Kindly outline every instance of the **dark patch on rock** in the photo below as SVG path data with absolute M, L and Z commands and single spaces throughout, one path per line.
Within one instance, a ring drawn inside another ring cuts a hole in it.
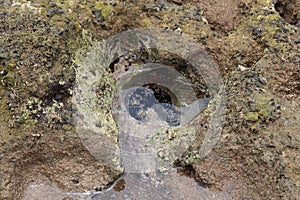
M 300 1 L 294 0 L 277 0 L 275 4 L 275 8 L 282 18 L 284 19 L 289 23 L 293 25 L 300 26 Z

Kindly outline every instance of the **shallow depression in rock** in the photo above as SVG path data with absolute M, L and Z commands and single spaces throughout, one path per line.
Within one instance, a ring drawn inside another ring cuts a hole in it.
M 81 124 L 91 124 L 95 132 L 93 136 L 103 140 L 102 137 L 108 138 L 111 126 L 105 126 L 108 121 L 115 127 L 108 114 L 112 114 L 114 121 L 118 128 L 114 137 L 118 135 L 117 140 L 122 160 L 122 166 L 130 177 L 134 174 L 151 174 L 150 177 L 159 182 L 160 179 L 168 179 L 167 174 L 173 167 L 174 162 L 188 152 L 196 136 L 196 128 L 192 122 L 207 106 L 210 100 L 208 93 L 215 99 L 219 97 L 218 88 L 220 83 L 218 70 L 214 62 L 210 61 L 205 51 L 198 45 L 178 35 L 171 35 L 174 39 L 184 43 L 176 48 L 168 47 L 170 34 L 161 30 L 152 30 L 145 32 L 141 29 L 126 32 L 112 37 L 106 42 L 112 46 L 108 47 L 101 43 L 97 49 L 89 54 L 90 59 L 86 59 L 86 63 L 91 69 L 82 68 L 81 74 L 78 78 L 87 84 L 77 87 L 92 101 L 88 101 L 79 97 L 75 101 L 80 103 L 78 107 L 84 114 L 88 114 Z M 98 151 L 92 152 L 103 161 L 103 156 L 98 153 L 103 151 L 102 146 L 94 145 L 95 141 L 83 134 L 89 149 Z M 93 96 L 89 96 L 89 87 L 93 87 L 99 83 L 96 102 Z M 101 124 L 92 118 L 88 110 L 91 106 L 91 102 L 94 107 L 89 110 L 98 112 L 95 118 L 101 118 Z M 203 157 L 215 143 L 211 142 L 200 152 Z M 126 184 L 125 177 L 125 189 L 132 187 L 142 189 L 142 186 Z M 172 190 L 172 180 L 168 186 L 162 183 L 160 190 L 167 186 L 170 191 Z M 139 49 L 141 54 L 129 53 L 135 48 Z M 215 139 L 216 132 L 211 131 L 206 135 L 209 139 L 213 133 Z M 155 47 L 168 54 L 158 55 L 160 51 L 155 51 Z M 81 99 L 85 102 L 87 106 L 83 108 Z M 90 133 L 91 131 L 86 132 L 80 129 L 81 133 Z M 184 47 L 190 50 L 178 50 Z M 95 79 L 101 77 L 101 83 Z M 150 33 L 150 46 L 148 43 L 149 35 Z M 102 110 L 108 108 L 108 113 Z M 150 182 L 150 188 L 155 185 Z M 137 41 L 135 36 L 141 39 Z M 206 59 L 200 62 L 199 59 Z M 98 111 L 98 107 L 103 108 Z
M 120 99 L 116 98 L 119 103 L 113 107 L 121 108 L 117 105 L 120 104 L 125 107 L 124 112 L 128 112 L 129 116 L 140 122 L 148 122 L 152 120 L 151 118 L 156 117 L 158 121 L 165 122 L 170 126 L 178 126 L 191 120 L 202 110 L 208 105 L 209 98 L 200 99 L 200 101 L 195 93 L 195 86 L 181 74 L 170 66 L 161 65 L 156 63 L 146 64 L 141 66 L 135 71 L 127 72 L 118 80 L 117 87 L 120 94 Z M 151 122 L 156 124 L 155 120 Z

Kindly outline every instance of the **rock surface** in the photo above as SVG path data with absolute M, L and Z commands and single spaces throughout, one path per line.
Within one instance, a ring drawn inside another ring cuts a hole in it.
M 227 199 L 298 199 L 300 191 L 300 112 L 300 84 L 299 79 L 300 67 L 299 8 L 299 1 L 276 0 L 278 1 L 265 0 L 251 1 L 247 0 L 203 1 L 198 0 L 174 1 L 94 1 L 90 0 L 76 1 L 27 1 L 23 0 L 7 1 L 0 1 L 0 111 L 1 115 L 0 130 L 0 199 L 22 199 L 32 184 L 40 184 L 44 179 L 48 186 L 55 185 L 53 191 L 72 192 L 99 191 L 110 186 L 123 172 L 95 159 L 87 150 L 75 130 L 72 112 L 72 97 L 77 65 L 97 41 L 128 29 L 153 27 L 173 30 L 187 35 L 203 45 L 219 66 L 225 85 L 227 103 L 226 120 L 220 139 L 212 152 L 206 158 L 200 159 L 192 156 L 194 151 L 199 150 L 203 132 L 207 129 L 207 121 L 204 117 L 197 122 L 199 127 L 198 140 L 191 144 L 190 151 L 179 160 L 177 166 L 189 167 L 193 169 L 192 177 L 213 192 L 219 193 L 226 192 Z M 111 79 L 106 77 L 101 82 L 97 92 L 99 99 L 105 99 L 108 95 L 102 91 L 112 90 Z M 187 72 L 191 80 L 197 80 L 197 75 L 192 72 Z M 101 110 L 110 110 L 104 105 Z M 173 182 L 178 182 L 176 175 Z

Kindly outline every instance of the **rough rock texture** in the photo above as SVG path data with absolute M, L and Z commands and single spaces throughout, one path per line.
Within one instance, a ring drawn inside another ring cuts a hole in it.
M 0 130 L 0 199 L 21 199 L 25 187 L 37 177 L 43 177 L 65 191 L 99 190 L 108 186 L 123 173 L 115 170 L 93 158 L 83 145 L 75 130 L 72 118 L 72 90 L 75 78 L 74 61 L 78 49 L 88 49 L 93 42 L 125 30 L 138 27 L 154 27 L 167 28 L 185 33 L 203 45 L 219 65 L 225 84 L 227 101 L 226 122 L 219 142 L 207 158 L 193 161 L 194 178 L 214 191 L 230 191 L 231 199 L 298 199 L 300 192 L 300 112 L 300 79 L 300 59 L 299 0 L 288 1 L 284 0 L 263 0 L 251 1 L 247 0 L 205 1 L 196 0 L 178 1 L 115 1 L 107 2 L 87 0 L 79 1 L 64 0 L 46 1 L 0 0 L 0 111 L 1 115 Z M 201 145 L 196 143 L 192 146 L 196 150 Z M 205 122 L 199 122 L 199 127 L 205 127 Z

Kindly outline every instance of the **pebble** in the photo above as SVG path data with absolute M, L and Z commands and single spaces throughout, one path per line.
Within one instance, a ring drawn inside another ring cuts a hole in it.
M 258 79 L 261 84 L 266 85 L 267 83 L 267 79 L 261 76 L 259 76 Z
M 258 36 L 261 35 L 262 31 L 260 28 L 253 28 L 252 33 L 254 36 Z
M 173 0 L 173 4 L 174 3 L 178 5 L 182 5 L 183 1 L 184 0 Z
M 57 100 L 61 100 L 63 98 L 63 94 L 61 93 L 57 93 L 56 95 L 55 93 L 54 99 Z
M 5 70 L 1 70 L 3 71 L 0 71 L 0 75 L 4 76 L 8 74 L 9 73 Z
M 115 6 L 117 5 L 117 2 L 115 1 L 110 1 L 110 5 Z
M 241 65 L 238 65 L 238 69 L 243 72 L 244 71 L 249 70 L 249 68 L 247 68 Z
M 33 137 L 37 137 L 37 138 L 41 137 L 41 134 L 37 133 L 33 133 L 31 134 Z

